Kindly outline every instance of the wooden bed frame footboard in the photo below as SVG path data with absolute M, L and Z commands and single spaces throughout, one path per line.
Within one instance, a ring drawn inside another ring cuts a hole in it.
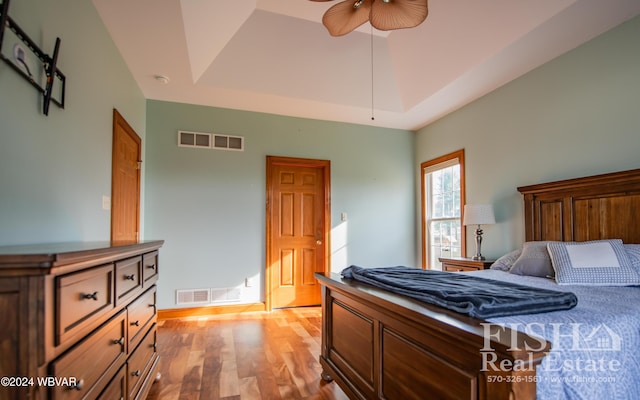
M 515 331 L 393 294 L 356 281 L 344 280 L 338 275 L 315 274 L 323 288 L 323 326 L 320 362 L 325 380 L 335 380 L 350 398 L 355 399 L 503 399 L 535 399 L 536 372 L 535 368 L 550 349 L 550 345 Z

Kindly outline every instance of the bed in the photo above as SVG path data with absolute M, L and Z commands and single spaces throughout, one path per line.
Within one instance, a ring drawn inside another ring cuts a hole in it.
M 324 380 L 335 380 L 351 399 L 493 399 L 638 398 L 640 390 L 635 382 L 640 374 L 640 321 L 633 320 L 622 326 L 620 320 L 634 318 L 636 305 L 640 303 L 640 287 L 560 286 L 550 279 L 517 275 L 504 271 L 490 270 L 482 273 L 492 279 L 510 280 L 532 286 L 576 292 L 579 300 L 575 309 L 541 314 L 478 319 L 419 301 L 352 279 L 344 279 L 338 274 L 315 274 L 322 285 L 323 326 L 320 361 Z M 620 239 L 626 244 L 640 244 L 640 224 L 633 223 L 640 211 L 640 169 L 527 186 L 517 188 L 524 198 L 525 241 L 584 242 L 608 239 Z M 599 340 L 600 349 L 579 345 L 596 362 L 586 365 L 564 365 L 560 342 L 574 339 L 576 331 L 560 331 L 570 326 L 586 328 L 592 339 Z M 594 314 L 594 304 L 614 298 L 614 294 L 622 294 L 618 304 L 600 304 L 605 310 L 589 325 L 581 319 L 586 314 Z M 582 391 L 591 384 L 592 389 L 586 397 Z M 606 369 L 605 374 L 596 375 L 598 369 Z M 598 383 L 585 382 L 593 379 Z

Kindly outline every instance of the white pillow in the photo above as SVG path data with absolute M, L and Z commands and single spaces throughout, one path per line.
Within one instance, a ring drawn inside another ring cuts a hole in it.
M 547 247 L 555 273 L 556 282 L 561 285 L 588 285 L 611 286 L 623 286 L 640 285 L 640 275 L 632 265 L 620 239 L 582 242 L 549 242 Z

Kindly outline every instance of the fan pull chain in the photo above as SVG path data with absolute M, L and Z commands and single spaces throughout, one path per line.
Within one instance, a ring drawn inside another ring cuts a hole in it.
M 374 26 L 370 25 L 370 42 L 371 50 L 370 48 L 371 70 L 371 121 L 375 120 L 374 115 L 374 46 L 373 31 L 373 27 Z

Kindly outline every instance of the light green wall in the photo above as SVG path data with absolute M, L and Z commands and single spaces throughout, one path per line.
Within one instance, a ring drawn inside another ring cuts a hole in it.
M 109 214 L 102 206 L 102 196 L 111 193 L 111 158 L 112 108 L 117 108 L 143 139 L 143 237 L 167 240 L 163 249 L 159 304 L 163 308 L 173 308 L 176 288 L 221 287 L 240 285 L 245 277 L 258 277 L 258 288 L 245 288 L 245 301 L 261 300 L 265 250 L 265 156 L 270 155 L 331 159 L 334 270 L 350 264 L 371 265 L 415 264 L 419 258 L 419 186 L 417 176 L 419 163 L 461 148 L 466 148 L 468 203 L 493 202 L 499 224 L 485 228 L 484 255 L 497 256 L 520 245 L 524 239 L 522 201 L 516 186 L 640 167 L 640 40 L 640 17 L 632 20 L 436 122 L 414 134 L 410 132 L 145 100 L 90 2 L 25 0 L 11 2 L 10 14 L 46 53 L 52 50 L 56 35 L 62 39 L 59 67 L 67 77 L 66 109 L 62 110 L 52 105 L 48 118 L 42 115 L 38 92 L 2 62 L 0 68 L 0 245 L 11 244 L 109 239 Z M 177 148 L 178 129 L 245 136 L 247 149 L 243 153 Z M 4 43 L 3 54 L 11 51 L 14 43 Z M 347 224 L 340 222 L 340 212 L 348 213 Z M 346 241 L 338 240 L 346 229 Z
M 144 138 L 145 126 L 145 100 L 90 1 L 58 0 L 21 0 L 11 2 L 9 14 L 45 53 L 52 54 L 56 36 L 62 38 L 58 66 L 67 78 L 65 110 L 61 109 L 52 103 L 48 117 L 42 114 L 41 96 L 30 84 L 4 63 L 0 63 L 0 245 L 30 243 L 93 240 L 108 240 L 110 235 L 110 212 L 102 209 L 102 196 L 111 194 L 111 165 L 112 109 L 117 108 L 139 134 Z M 10 58 L 15 40 L 9 40 L 8 35 L 1 51 Z
M 161 262 L 162 273 L 158 303 L 160 308 L 175 308 L 175 289 L 242 287 L 245 277 L 254 277 L 259 284 L 251 288 L 243 288 L 243 303 L 264 300 L 265 229 L 266 155 L 324 159 L 331 160 L 333 251 L 333 269 L 337 271 L 349 264 L 368 266 L 389 265 L 415 265 L 415 230 L 413 224 L 415 218 L 413 153 L 414 132 L 404 131 L 157 101 L 148 101 L 147 114 L 146 171 L 146 237 L 166 239 Z M 177 147 L 177 130 L 245 136 L 245 152 L 237 152 Z M 340 220 L 340 212 L 346 212 L 348 217 L 346 224 Z M 340 239 L 346 227 L 346 243 Z
M 425 161 L 461 148 L 465 148 L 466 164 L 466 203 L 493 203 L 498 224 L 484 227 L 483 255 L 496 257 L 521 245 L 524 241 L 523 202 L 515 187 L 538 183 L 631 169 L 640 168 L 640 17 L 637 17 L 531 72 L 419 131 L 416 137 L 416 164 Z M 468 240 L 468 255 L 474 252 L 473 240 Z M 470 239 L 474 233 L 470 228 L 467 234 Z

